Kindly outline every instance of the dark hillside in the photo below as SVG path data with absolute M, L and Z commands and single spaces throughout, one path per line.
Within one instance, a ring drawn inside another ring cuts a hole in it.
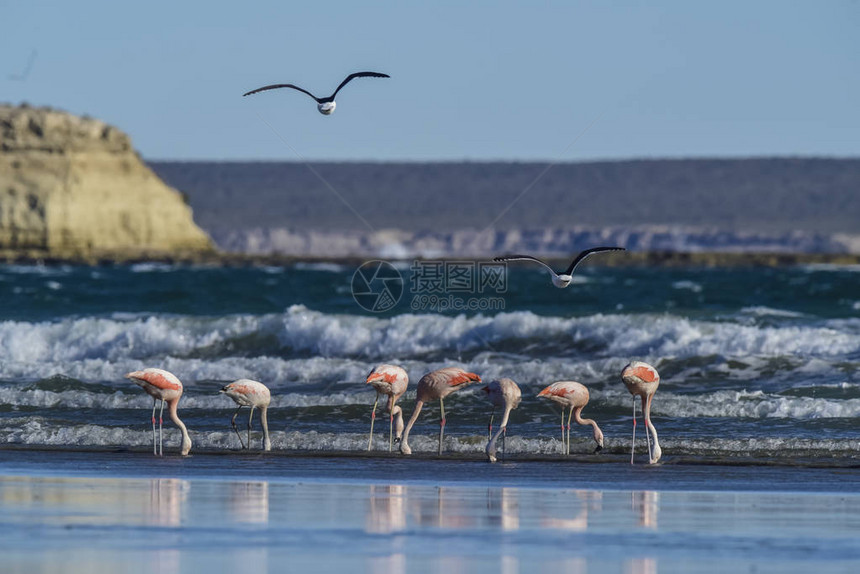
M 495 226 L 511 228 L 562 228 L 573 225 L 590 227 L 670 224 L 715 227 L 727 230 L 784 233 L 792 230 L 860 233 L 860 159 L 821 159 L 777 158 L 769 159 L 740 159 L 646 160 L 557 164 L 533 186 Z M 546 168 L 546 164 L 526 163 L 314 163 L 313 167 L 343 198 L 376 228 L 423 229 L 480 229 L 489 224 Z M 364 230 L 362 222 L 304 164 L 291 162 L 149 162 L 161 177 L 188 196 L 198 223 L 208 230 L 286 227 L 295 229 Z

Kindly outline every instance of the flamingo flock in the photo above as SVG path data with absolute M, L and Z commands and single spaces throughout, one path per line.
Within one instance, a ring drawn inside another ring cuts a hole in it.
M 365 382 L 376 390 L 376 397 L 371 410 L 371 419 L 367 450 L 373 450 L 373 432 L 380 395 L 386 396 L 389 421 L 389 452 L 398 444 L 402 455 L 410 455 L 409 435 L 426 403 L 438 400 L 440 407 L 438 454 L 442 454 L 446 420 L 444 399 L 462 388 L 481 382 L 481 376 L 456 367 L 446 367 L 423 375 L 417 385 L 415 406 L 410 418 L 404 427 L 402 409 L 396 402 L 406 393 L 409 381 L 408 373 L 401 367 L 389 364 L 379 364 L 369 372 Z M 582 418 L 581 414 L 589 399 L 589 391 L 583 384 L 573 381 L 558 381 L 544 388 L 538 395 L 561 406 L 562 453 L 570 455 L 570 424 L 572 418 L 578 425 L 591 426 L 597 454 L 604 448 L 604 434 L 595 420 Z M 243 378 L 224 387 L 221 391 L 235 401 L 238 407 L 231 420 L 232 427 L 244 448 L 250 448 L 252 419 L 255 408 L 260 409 L 264 436 L 264 450 L 269 451 L 271 446 L 265 414 L 270 403 L 270 391 L 261 383 Z M 650 464 L 656 463 L 662 457 L 656 431 L 650 419 L 651 402 L 660 380 L 655 368 L 635 360 L 624 368 L 621 378 L 634 400 L 631 463 L 634 462 L 636 424 L 635 397 L 641 397 Z M 500 438 L 504 457 L 508 424 L 511 413 L 521 403 L 522 393 L 516 382 L 509 378 L 502 378 L 491 382 L 482 388 L 494 408 L 488 426 L 488 440 L 485 451 L 489 461 L 496 462 L 497 444 Z M 168 403 L 170 416 L 183 432 L 182 455 L 189 454 L 190 444 L 186 429 L 176 415 L 176 407 L 182 392 L 182 385 L 176 377 L 158 369 L 147 369 L 127 375 L 154 398 L 155 403 L 160 399 Z M 600 246 L 580 252 L 564 271 L 557 272 L 547 262 L 530 255 L 507 255 L 494 258 L 496 262 L 527 261 L 539 264 L 548 270 L 554 287 L 565 288 L 571 284 L 574 271 L 586 258 L 598 253 L 626 250 L 622 247 Z M 366 71 L 349 74 L 329 97 L 318 97 L 307 90 L 294 84 L 271 84 L 246 92 L 243 97 L 271 90 L 288 88 L 304 93 L 316 101 L 320 114 L 331 115 L 336 109 L 335 98 L 342 88 L 356 78 L 389 78 L 388 74 Z M 250 407 L 246 444 L 238 430 L 235 420 L 243 405 Z M 497 407 L 504 410 L 498 430 L 493 435 L 493 421 Z M 153 410 L 153 446 L 155 450 L 155 404 Z M 569 412 L 565 424 L 565 408 Z
M 446 421 L 444 399 L 458 390 L 483 381 L 479 375 L 457 367 L 447 367 L 427 373 L 418 381 L 414 411 L 404 427 L 401 407 L 396 402 L 406 394 L 409 381 L 408 373 L 401 366 L 380 363 L 367 374 L 365 383 L 373 386 L 377 393 L 371 413 L 371 425 L 367 450 L 373 449 L 373 431 L 380 394 L 388 397 L 386 408 L 389 416 L 389 452 L 398 443 L 401 454 L 410 455 L 412 450 L 408 443 L 409 435 L 425 404 L 438 399 L 440 405 L 440 427 L 438 441 L 438 454 L 442 454 Z M 163 411 L 166 403 L 169 417 L 182 433 L 180 455 L 189 455 L 192 444 L 187 428 L 178 416 L 178 404 L 183 392 L 183 385 L 175 375 L 162 369 L 149 368 L 129 373 L 125 376 L 153 397 L 152 425 L 153 454 L 163 456 Z M 258 381 L 239 379 L 223 387 L 220 392 L 233 400 L 238 406 L 231 419 L 231 425 L 244 449 L 251 449 L 251 434 L 254 410 L 259 410 L 263 434 L 263 451 L 272 450 L 266 414 L 272 400 L 269 389 Z M 633 436 L 631 448 L 631 464 L 635 462 L 636 414 L 636 397 L 641 399 L 646 438 L 650 465 L 657 463 L 662 455 L 657 433 L 650 417 L 652 401 L 661 380 L 655 367 L 640 361 L 633 361 L 622 369 L 621 379 L 633 398 Z M 596 420 L 582 418 L 582 411 L 589 401 L 589 391 L 583 384 L 573 381 L 559 381 L 546 386 L 537 395 L 561 406 L 562 454 L 570 455 L 570 424 L 572 418 L 578 425 L 591 426 L 596 455 L 604 448 L 604 435 Z M 508 422 L 512 411 L 518 407 L 522 399 L 522 393 L 518 384 L 509 377 L 492 381 L 482 388 L 493 407 L 488 429 L 488 441 L 484 450 L 490 462 L 497 462 L 497 444 L 500 438 L 504 457 Z M 243 406 L 250 408 L 247 430 L 247 441 L 243 440 L 235 421 Z M 496 408 L 504 409 L 498 431 L 493 434 L 493 423 Z M 158 420 L 158 437 L 156 437 L 156 413 L 159 399 L 161 403 Z M 565 424 L 565 409 L 569 410 Z

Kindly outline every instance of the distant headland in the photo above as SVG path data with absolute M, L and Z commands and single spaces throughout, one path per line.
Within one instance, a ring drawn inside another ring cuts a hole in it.
M 194 223 L 191 210 L 179 192 L 166 186 L 139 157 L 125 133 L 101 121 L 47 108 L 0 105 L 0 258 L 8 260 L 31 259 L 82 261 L 138 259 L 183 256 L 194 257 L 214 252 L 214 246 L 209 236 Z

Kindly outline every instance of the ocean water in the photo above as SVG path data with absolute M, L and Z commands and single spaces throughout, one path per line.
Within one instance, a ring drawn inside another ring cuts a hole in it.
M 151 445 L 150 416 L 152 400 L 122 375 L 144 367 L 161 367 L 178 375 L 186 387 L 179 409 L 198 452 L 240 448 L 228 422 L 236 406 L 217 389 L 238 377 L 259 380 L 273 391 L 269 419 L 274 450 L 349 453 L 366 451 L 374 393 L 363 380 L 377 362 L 401 364 L 410 374 L 411 387 L 402 403 L 407 416 L 414 402 L 414 384 L 427 371 L 448 365 L 462 366 L 486 379 L 509 377 L 520 383 L 524 398 L 509 422 L 506 454 L 514 459 L 559 456 L 559 409 L 536 396 L 540 389 L 557 380 L 576 380 L 588 386 L 592 398 L 583 415 L 598 420 L 606 437 L 608 461 L 630 454 L 631 400 L 618 375 L 629 360 L 644 360 L 657 367 L 663 378 L 651 411 L 667 463 L 697 459 L 856 465 L 860 454 L 860 267 L 823 266 L 713 269 L 584 268 L 569 289 L 554 289 L 546 273 L 525 265 L 508 268 L 504 292 L 457 289 L 443 296 L 476 304 L 477 311 L 414 309 L 429 301 L 410 279 L 410 263 L 396 264 L 404 281 L 401 301 L 383 314 L 365 311 L 352 295 L 355 265 L 325 264 L 232 268 L 146 264 L 101 267 L 0 265 L 0 442 L 10 448 L 145 450 Z M 454 456 L 481 458 L 491 407 L 477 384 L 446 399 L 446 450 Z M 437 403 L 424 410 L 409 440 L 417 454 L 434 452 L 439 414 Z M 584 455 L 594 450 L 589 428 L 573 427 L 571 452 Z M 387 417 L 381 416 L 375 426 L 375 449 L 387 450 Z M 165 452 L 176 452 L 179 432 L 165 420 Z M 255 444 L 261 436 L 255 420 Z M 644 436 L 638 450 L 644 458 Z

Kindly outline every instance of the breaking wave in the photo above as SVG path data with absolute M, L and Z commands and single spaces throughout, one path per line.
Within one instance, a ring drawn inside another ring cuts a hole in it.
M 406 314 L 388 318 L 320 313 L 296 304 L 282 314 L 225 316 L 216 318 L 183 316 L 135 316 L 117 315 L 101 318 L 70 318 L 49 322 L 7 321 L 0 323 L 0 354 L 4 358 L 3 371 L 8 364 L 53 362 L 58 364 L 102 359 L 108 362 L 158 360 L 168 357 L 216 359 L 233 356 L 310 356 L 372 360 L 455 356 L 463 352 L 528 350 L 530 355 L 555 356 L 625 357 L 629 356 L 684 357 L 716 355 L 772 357 L 781 356 L 831 357 L 860 354 L 860 319 L 825 320 L 812 324 L 758 325 L 743 321 L 697 320 L 669 315 L 601 314 L 583 317 L 547 317 L 528 312 L 501 313 L 494 316 L 457 316 Z M 759 308 L 745 310 L 743 314 L 777 316 L 782 314 Z

